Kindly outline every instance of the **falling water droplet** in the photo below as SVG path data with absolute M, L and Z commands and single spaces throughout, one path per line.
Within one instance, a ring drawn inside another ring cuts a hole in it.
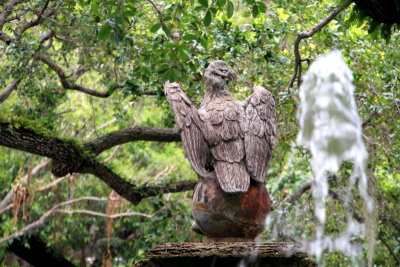
M 350 179 L 345 202 L 351 197 L 351 187 L 357 183 L 360 194 L 364 201 L 370 214 L 373 210 L 373 201 L 368 192 L 368 182 L 366 172 L 366 167 L 368 156 L 362 137 L 361 119 L 358 115 L 353 94 L 354 88 L 352 83 L 353 75 L 343 59 L 339 51 L 333 51 L 319 57 L 311 66 L 300 89 L 300 96 L 301 102 L 298 114 L 298 119 L 300 126 L 297 143 L 310 150 L 312 156 L 311 165 L 314 174 L 313 195 L 315 203 L 315 215 L 319 222 L 316 231 L 316 237 L 314 241 L 304 243 L 310 253 L 320 259 L 322 254 L 325 250 L 342 252 L 354 260 L 360 253 L 360 245 L 351 240 L 364 234 L 365 227 L 356 221 L 349 214 L 346 230 L 335 237 L 327 236 L 324 231 L 324 226 L 326 222 L 326 208 L 325 203 L 329 193 L 328 173 L 336 173 L 344 161 L 352 162 L 353 166 L 353 171 Z

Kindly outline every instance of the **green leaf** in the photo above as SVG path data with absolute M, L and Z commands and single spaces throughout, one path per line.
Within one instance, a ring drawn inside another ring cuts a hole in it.
M 192 63 L 189 63 L 188 65 L 190 69 L 192 72 L 196 72 L 197 70 L 196 66 Z
M 181 71 L 175 68 L 172 68 L 173 75 L 175 78 L 175 80 L 179 80 L 182 76 L 182 75 Z
M 113 27 L 113 29 L 112 34 L 114 43 L 118 45 L 124 38 L 125 37 L 121 29 L 121 27 L 120 29 L 117 25 Z
M 217 5 L 221 8 L 226 4 L 226 0 L 217 0 Z
M 210 25 L 211 24 L 212 16 L 211 12 L 209 9 L 206 13 L 205 18 L 204 16 L 203 22 L 206 27 Z
M 228 1 L 227 10 L 227 17 L 230 18 L 233 16 L 234 8 L 234 6 L 232 2 L 230 1 Z
M 255 19 L 259 14 L 259 10 L 257 5 L 253 5 L 252 10 L 252 14 Z
M 183 60 L 181 61 L 187 61 L 191 56 L 189 52 L 187 50 L 186 46 L 182 44 L 182 46 L 181 44 L 178 48 L 179 57 Z
M 201 45 L 202 45 L 205 50 L 206 48 L 207 50 L 208 46 L 207 40 L 202 37 L 199 41 Z
M 265 13 L 267 9 L 266 5 L 262 2 L 257 2 L 258 10 L 259 8 L 260 13 Z
M 208 0 L 198 0 L 199 3 L 203 6 L 207 8 L 208 6 Z
M 154 33 L 158 31 L 161 27 L 162 26 L 161 23 L 156 23 L 158 24 L 154 24 L 150 29 L 150 32 Z
M 99 31 L 98 36 L 98 40 L 105 40 L 109 36 L 111 31 L 111 27 L 109 23 L 104 23 L 106 24 L 103 24 Z
M 171 34 L 169 28 L 164 24 L 162 24 L 162 29 L 167 36 L 170 36 Z
M 194 35 L 190 34 L 185 34 L 182 38 L 183 40 L 188 41 L 196 40 L 198 38 Z

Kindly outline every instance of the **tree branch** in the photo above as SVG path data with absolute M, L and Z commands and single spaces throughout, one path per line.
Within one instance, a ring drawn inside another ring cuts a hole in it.
M 159 15 L 163 14 L 162 13 L 162 12 L 157 6 L 154 2 L 153 0 L 147 0 L 154 8 L 158 14 Z
M 38 188 L 34 189 L 34 192 L 39 192 L 46 191 L 52 188 L 53 187 L 57 186 L 57 185 L 69 177 L 70 176 L 63 176 L 65 177 L 61 177 L 46 185 Z
M 7 45 L 10 44 L 13 40 L 10 36 L 5 33 L 1 31 L 0 32 L 0 40 L 1 40 L 7 44 Z
M 130 128 L 126 129 L 112 132 L 108 134 L 102 136 L 90 142 L 85 144 L 85 148 L 90 151 L 96 155 L 117 145 L 139 140 L 146 141 L 169 142 L 174 142 L 181 141 L 180 134 L 176 128 L 170 129 L 156 128 L 137 126 Z
M 71 141 L 67 141 L 48 136 L 42 134 L 38 134 L 32 130 L 21 127 L 14 127 L 8 123 L 0 123 L 0 145 L 47 157 L 51 158 L 54 160 L 52 168 L 52 173 L 58 177 L 64 176 L 79 169 L 84 160 L 84 156 L 81 148 Z
M 386 241 L 383 237 L 383 236 L 382 232 L 379 232 L 378 236 L 380 241 L 381 241 L 388 250 L 389 252 L 393 257 L 396 261 L 399 266 L 400 266 L 400 257 L 396 255 L 396 254 Z
M 54 206 L 43 215 L 36 221 L 30 224 L 29 224 L 22 229 L 8 236 L 1 238 L 0 239 L 0 243 L 6 242 L 12 240 L 21 236 L 28 232 L 29 232 L 43 224 L 55 211 L 61 207 L 83 201 L 88 201 L 92 200 L 99 201 L 99 198 L 95 197 L 81 197 L 83 198 L 74 199 L 67 201 L 59 203 Z M 106 198 L 102 199 L 101 200 L 105 201 L 108 199 Z
M 46 159 L 44 160 L 43 160 L 30 171 L 30 175 L 31 177 L 37 174 L 47 166 L 49 165 L 50 161 Z M 13 198 L 13 190 L 12 188 L 0 203 L 0 210 L 1 210 L 9 204 Z M 25 181 L 28 180 L 29 176 L 27 173 L 25 176 L 21 178 L 21 181 Z M 0 214 L 2 213 L 1 211 Z
M 13 1 L 9 1 L 9 3 L 5 6 L 3 10 L 0 14 L 0 26 L 1 26 L 5 23 L 8 16 L 13 10 L 14 7 L 19 4 L 28 1 L 26 0 L 11 0 Z
M 72 83 L 68 81 L 68 78 L 64 72 L 57 64 L 46 57 L 40 54 L 35 54 L 35 58 L 41 61 L 45 64 L 51 69 L 56 72 L 64 89 L 69 90 L 74 90 L 78 91 L 94 96 L 104 98 L 110 96 L 110 92 L 109 91 L 105 92 L 99 92 L 83 86 Z
M 73 172 L 80 173 L 90 173 L 103 180 L 106 184 L 120 195 L 135 205 L 136 205 L 144 198 L 164 193 L 180 192 L 192 190 L 197 181 L 182 181 L 175 184 L 163 186 L 157 186 L 139 187 L 127 181 L 102 164 L 96 161 L 90 154 L 90 152 L 96 151 L 97 152 L 102 151 L 96 145 L 92 146 L 93 151 L 88 146 L 82 147 L 71 141 L 62 140 L 57 138 L 36 133 L 32 130 L 21 127 L 17 128 L 7 123 L 0 123 L 0 145 L 51 158 L 53 159 L 52 166 L 52 173 L 58 177 L 61 177 Z M 153 135 L 148 135 L 144 134 L 137 136 L 129 136 L 125 139 L 118 141 L 123 143 L 134 140 L 158 140 L 171 141 L 171 136 L 177 140 L 178 132 L 159 138 L 153 131 Z M 103 145 L 103 142 L 98 142 L 99 146 L 103 149 L 111 144 Z M 111 138 L 115 144 L 117 135 L 111 133 Z M 151 128 L 145 128 L 150 132 Z M 164 130 L 157 129 L 162 132 Z
M 188 191 L 193 190 L 196 185 L 197 185 L 198 181 L 192 180 L 183 180 L 185 181 L 181 181 L 171 184 L 164 185 L 150 186 L 146 186 L 137 188 L 136 191 L 140 193 L 143 199 L 144 198 L 150 197 L 152 196 L 156 196 L 165 193 L 172 193 Z
M 33 235 L 26 238 L 17 239 L 12 242 L 6 249 L 10 251 L 33 266 L 46 266 L 69 267 L 74 267 L 76 266 L 67 260 L 53 248 L 46 244 L 39 236 Z
M 136 191 L 137 187 L 133 184 L 125 180 L 115 173 L 110 169 L 106 166 L 96 161 L 92 160 L 90 163 L 85 165 L 83 169 L 77 172 L 84 173 L 89 173 L 99 178 L 104 182 L 111 188 L 120 195 L 129 201 L 134 205 L 138 205 L 143 198 L 140 193 Z
M 17 86 L 19 82 L 20 81 L 14 80 L 12 80 L 8 85 L 4 91 L 0 94 L 0 103 L 4 102 L 11 94 L 13 91 Z
M 306 183 L 295 192 L 289 196 L 287 201 L 292 203 L 298 200 L 302 195 L 303 194 L 308 191 L 312 188 L 313 181 L 310 181 Z
M 127 212 L 111 214 L 108 214 L 97 212 L 90 210 L 81 210 L 83 209 L 75 210 L 66 210 L 60 209 L 56 210 L 56 212 L 70 215 L 77 214 L 82 214 L 99 217 L 110 219 L 113 219 L 123 217 L 129 217 L 136 216 L 148 218 L 152 218 L 162 211 L 166 209 L 165 207 L 158 210 L 152 214 L 148 214 L 139 212 Z
M 36 26 L 40 24 L 43 18 L 43 14 L 45 10 L 46 10 L 48 6 L 50 1 L 48 0 L 47 0 L 44 5 L 43 7 L 37 16 L 38 17 L 34 20 L 32 20 L 26 24 L 21 27 L 18 32 L 18 36 L 20 36 L 27 30 L 32 27 Z
M 28 11 L 29 10 L 24 10 L 22 11 L 16 15 L 5 19 L 4 22 L 5 23 L 6 23 L 16 20 L 20 20 L 22 16 L 24 16 Z
M 7 205 L 9 206 L 5 206 L 5 207 L 0 209 L 0 215 L 4 213 L 5 212 L 9 211 L 9 210 L 13 209 L 14 205 L 12 204 Z
M 347 3 L 342 6 L 335 9 L 334 10 L 330 15 L 321 22 L 315 26 L 308 32 L 305 33 L 303 32 L 298 33 L 294 43 L 295 66 L 293 74 L 289 84 L 289 88 L 293 87 L 296 80 L 297 78 L 298 84 L 299 87 L 301 83 L 302 68 L 301 64 L 303 60 L 301 57 L 299 50 L 299 46 L 302 39 L 309 38 L 319 31 L 337 16 L 340 12 L 348 7 L 352 2 L 353 1 L 348 1 Z

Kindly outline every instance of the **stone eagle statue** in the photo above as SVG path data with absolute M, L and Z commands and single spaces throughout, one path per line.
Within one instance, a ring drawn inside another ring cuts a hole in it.
M 222 60 L 216 60 L 209 65 L 204 74 L 206 87 L 204 98 L 199 109 L 196 108 L 187 96 L 179 83 L 165 82 L 164 87 L 167 99 L 172 107 L 176 120 L 176 124 L 181 134 L 183 145 L 187 153 L 188 158 L 193 168 L 201 178 L 217 178 L 219 184 L 223 191 L 228 193 L 245 192 L 249 189 L 251 179 L 258 182 L 264 182 L 270 158 L 275 145 L 276 128 L 275 123 L 275 104 L 270 92 L 260 86 L 255 87 L 253 94 L 243 101 L 236 100 L 227 89 L 226 80 L 235 80 L 236 72 Z

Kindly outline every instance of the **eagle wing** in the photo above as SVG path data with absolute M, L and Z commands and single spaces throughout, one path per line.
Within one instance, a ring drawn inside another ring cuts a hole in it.
M 260 182 L 264 182 L 268 166 L 275 144 L 276 131 L 275 118 L 275 103 L 270 92 L 261 86 L 258 86 L 254 89 L 254 93 L 250 96 L 242 103 L 244 108 L 246 120 L 242 125 L 245 134 L 245 138 L 246 166 L 252 178 Z
M 213 177 L 212 173 L 211 173 L 205 169 L 207 158 L 210 153 L 208 145 L 201 130 L 203 126 L 197 110 L 185 93 L 181 85 L 175 82 L 173 83 L 165 82 L 164 87 L 166 97 L 172 108 L 175 116 L 177 126 L 181 134 L 182 142 L 191 165 L 198 175 L 204 178 L 209 177 Z
M 250 177 L 246 169 L 244 158 L 245 150 L 242 130 L 240 126 L 241 119 L 244 113 L 241 103 L 229 95 L 215 98 L 199 110 L 200 118 L 203 122 L 207 131 L 212 133 L 213 139 L 206 137 L 211 146 L 211 152 L 214 158 L 214 168 L 219 183 L 223 191 L 232 193 L 237 192 L 247 192 L 250 184 Z

